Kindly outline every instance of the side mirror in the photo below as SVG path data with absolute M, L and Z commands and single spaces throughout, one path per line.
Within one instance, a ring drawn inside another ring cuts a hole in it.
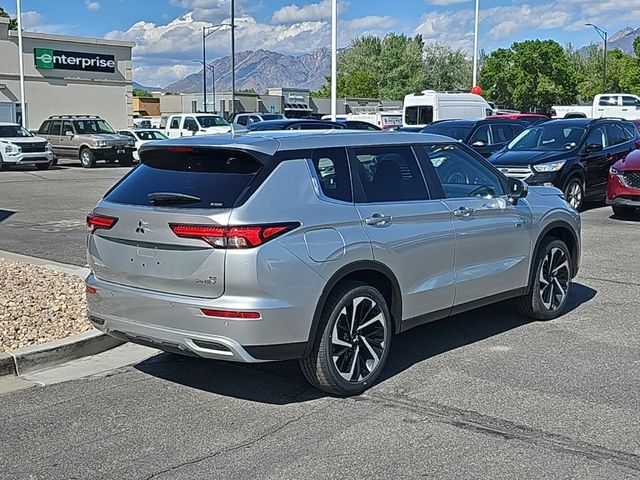
M 477 141 L 471 144 L 472 147 L 483 147 L 487 145 L 485 142 L 481 141 Z
M 587 144 L 586 151 L 588 153 L 592 153 L 599 152 L 603 150 L 603 145 L 601 144 L 589 144 L 588 146 Z
M 509 200 L 513 205 L 517 205 L 519 199 L 527 197 L 528 193 L 528 185 L 521 180 L 513 178 L 509 178 L 508 183 L 508 190 L 509 188 L 508 197 Z
M 74 136 L 74 133 L 71 131 L 66 131 L 65 134 L 65 136 L 72 137 Z

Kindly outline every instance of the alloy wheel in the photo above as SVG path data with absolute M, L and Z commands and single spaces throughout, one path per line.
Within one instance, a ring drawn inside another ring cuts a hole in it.
M 332 333 L 331 345 L 333 364 L 338 374 L 348 382 L 361 382 L 367 380 L 378 368 L 388 343 L 387 323 L 381 308 L 373 299 L 361 296 L 353 299 L 342 308 L 335 322 Z
M 569 185 L 566 190 L 565 195 L 567 201 L 570 205 L 576 209 L 578 209 L 582 203 L 583 193 L 581 183 L 577 180 L 573 180 Z
M 543 306 L 548 310 L 553 312 L 561 308 L 564 304 L 567 294 L 571 277 L 569 261 L 565 252 L 562 248 L 554 247 L 549 250 L 543 260 L 540 270 L 539 278 L 540 296 Z

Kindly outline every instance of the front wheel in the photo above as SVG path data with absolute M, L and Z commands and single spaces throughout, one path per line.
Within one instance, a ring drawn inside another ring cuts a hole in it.
M 94 167 L 96 162 L 95 156 L 89 148 L 85 148 L 80 151 L 80 160 L 82 167 L 86 168 L 90 168 Z
M 538 320 L 550 320 L 556 318 L 562 314 L 567 304 L 573 269 L 571 255 L 567 246 L 562 240 L 554 238 L 546 238 L 542 243 L 536 255 L 534 266 L 534 275 L 528 293 L 516 300 L 518 308 L 523 315 Z
M 47 170 L 51 167 L 52 163 L 53 162 L 49 162 L 47 163 L 41 163 L 35 164 L 36 168 L 39 170 Z
M 317 388 L 333 395 L 345 396 L 360 394 L 375 383 L 383 370 L 388 358 L 393 330 L 393 325 L 386 300 L 376 288 L 360 282 L 346 282 L 330 295 L 324 307 L 313 349 L 310 355 L 300 360 L 302 371 L 309 382 Z
M 584 184 L 579 177 L 573 177 L 568 180 L 563 189 L 564 196 L 567 202 L 573 207 L 577 210 L 580 211 L 583 205 L 584 199 Z

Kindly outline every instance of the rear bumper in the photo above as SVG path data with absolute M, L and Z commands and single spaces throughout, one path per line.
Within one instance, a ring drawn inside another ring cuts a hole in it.
M 261 320 L 241 320 L 206 317 L 199 308 L 238 310 L 237 302 L 223 297 L 213 300 L 170 296 L 109 283 L 96 279 L 92 273 L 86 280 L 87 285 L 94 287 L 97 293 L 87 295 L 89 315 L 92 324 L 103 332 L 119 339 L 150 346 L 170 352 L 206 358 L 252 363 L 257 362 L 301 358 L 306 348 L 306 340 L 287 338 L 287 322 L 299 318 L 300 310 L 293 306 L 277 304 L 267 298 L 262 306 L 253 298 L 250 309 L 261 312 Z

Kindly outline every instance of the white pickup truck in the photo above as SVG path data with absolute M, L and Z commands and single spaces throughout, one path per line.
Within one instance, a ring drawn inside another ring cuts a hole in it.
M 552 118 L 620 118 L 628 120 L 636 119 L 640 119 L 640 97 L 629 94 L 600 94 L 595 96 L 592 105 L 586 105 L 552 106 L 551 111 Z

